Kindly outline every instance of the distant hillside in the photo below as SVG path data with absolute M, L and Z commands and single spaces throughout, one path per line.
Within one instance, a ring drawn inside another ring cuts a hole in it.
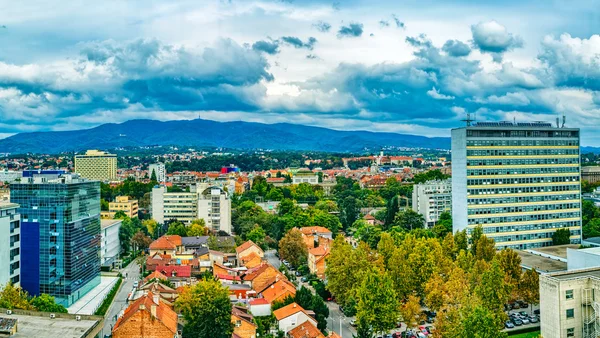
M 363 131 L 338 131 L 324 128 L 290 124 L 267 124 L 244 122 L 220 122 L 197 119 L 161 122 L 153 120 L 133 120 L 118 124 L 105 124 L 91 129 L 71 131 L 22 133 L 0 140 L 0 152 L 21 153 L 27 152 L 38 153 L 56 153 L 68 151 L 79 151 L 87 149 L 110 149 L 118 147 L 137 146 L 169 145 L 207 147 L 219 147 L 235 149 L 305 150 L 310 151 L 345 152 L 358 152 L 366 149 L 375 150 L 387 146 L 434 148 L 450 149 L 450 138 L 431 138 L 420 136 L 391 133 L 379 133 Z

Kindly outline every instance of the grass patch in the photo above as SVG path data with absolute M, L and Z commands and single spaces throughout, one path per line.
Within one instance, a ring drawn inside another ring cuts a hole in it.
M 512 338 L 536 338 L 540 336 L 540 330 L 526 333 L 522 333 L 514 335 L 508 335 Z
M 122 282 L 122 278 L 119 278 L 105 299 L 99 308 L 95 311 L 94 315 L 104 316 L 108 310 Z

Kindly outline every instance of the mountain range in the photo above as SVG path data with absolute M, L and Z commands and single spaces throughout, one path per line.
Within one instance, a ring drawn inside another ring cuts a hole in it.
M 214 148 L 241 149 L 299 150 L 333 152 L 360 152 L 366 150 L 378 150 L 383 147 L 408 147 L 450 149 L 450 138 L 439 137 L 435 138 L 405 134 L 359 131 L 341 131 L 324 128 L 284 123 L 276 124 L 266 124 L 250 122 L 220 122 L 202 119 L 169 121 L 143 120 L 139 119 L 117 124 L 111 123 L 84 130 L 20 133 L 0 140 L 0 153 L 55 153 L 93 149 L 112 149 L 122 147 L 149 146 L 188 146 Z

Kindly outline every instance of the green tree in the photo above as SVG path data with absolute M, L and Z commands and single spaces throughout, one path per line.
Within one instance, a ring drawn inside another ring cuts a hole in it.
M 475 289 L 475 294 L 481 299 L 483 306 L 492 311 L 499 314 L 503 314 L 504 308 L 504 304 L 506 304 L 509 299 L 511 289 L 511 285 L 507 284 L 505 278 L 505 272 L 502 270 L 501 265 L 498 259 L 494 259 L 491 264 L 490 268 L 481 275 L 481 282 Z
M 468 237 L 465 229 L 462 231 L 457 231 L 455 235 L 454 234 L 454 239 L 457 251 L 459 252 L 462 250 L 467 250 L 468 248 Z
M 481 235 L 474 246 L 476 246 L 476 251 L 475 258 L 484 260 L 487 262 L 489 262 L 494 258 L 496 254 L 495 244 L 494 240 L 484 235 Z
M 563 228 L 561 229 L 557 229 L 552 236 L 552 239 L 553 245 L 560 245 L 569 244 L 570 242 L 570 230 L 567 228 Z
M 142 231 L 138 231 L 132 238 L 131 241 L 135 251 L 147 249 L 152 242 L 152 240 L 149 236 L 145 235 Z
M 176 308 L 180 310 L 185 320 L 184 333 L 184 337 L 199 338 L 230 338 L 233 331 L 233 325 L 231 322 L 231 312 L 232 306 L 229 297 L 229 291 L 221 285 L 218 281 L 212 280 L 202 280 L 194 286 L 186 288 L 178 298 L 175 304 Z
M 264 230 L 264 229 L 259 226 L 256 226 L 255 228 L 246 235 L 246 239 L 252 241 L 257 244 L 257 245 L 262 246 L 265 240 L 266 234 Z
M 67 309 L 62 305 L 56 303 L 54 297 L 47 294 L 42 294 L 32 298 L 30 304 L 38 311 L 45 312 L 64 313 L 68 313 Z
M 297 267 L 306 262 L 307 260 L 308 251 L 303 239 L 302 233 L 297 229 L 295 228 L 290 231 L 280 240 L 279 245 L 279 254 L 281 258 L 287 260 L 292 266 Z
M 187 235 L 187 230 L 186 226 L 182 222 L 176 221 L 175 222 L 171 222 L 168 227 L 167 234 L 168 235 L 178 235 L 182 237 L 186 237 Z
M 147 232 L 153 237 L 156 238 L 158 237 L 158 233 L 157 233 L 159 226 L 158 228 L 158 223 L 154 220 L 152 219 L 142 220 L 142 225 L 146 228 Z
M 387 332 L 395 327 L 399 316 L 399 306 L 393 283 L 390 277 L 386 274 L 371 268 L 366 273 L 362 283 L 357 292 L 358 303 L 357 308 L 357 318 L 369 327 L 375 332 Z
M 186 232 L 187 236 L 192 237 L 200 236 L 204 236 L 208 235 L 209 231 L 209 230 L 206 226 L 204 219 L 196 219 L 188 226 Z
M 413 295 L 409 295 L 405 303 L 401 305 L 400 311 L 404 320 L 409 328 L 413 328 L 417 326 L 421 319 L 421 313 L 422 313 L 421 309 L 420 300 L 417 296 Z
M 398 196 L 394 196 L 388 201 L 386 209 L 386 214 L 384 224 L 386 228 L 390 228 L 394 223 L 395 218 L 397 214 L 399 211 L 399 205 Z
M 357 203 L 357 199 L 351 196 L 347 196 L 342 202 L 340 206 L 341 207 L 340 220 L 345 230 L 352 225 L 358 218 L 359 214 L 359 209 Z
M 109 211 L 109 202 L 103 199 L 101 199 L 101 211 Z
M 29 302 L 29 296 L 26 291 L 20 287 L 16 287 L 11 283 L 9 283 L 3 287 L 2 291 L 0 291 L 0 308 L 12 309 L 33 310 L 33 306 Z
M 593 218 L 587 222 L 588 223 L 583 226 L 583 235 L 584 239 L 590 238 L 593 237 L 600 237 L 600 218 Z
M 530 304 L 539 304 L 540 297 L 539 286 L 539 275 L 535 269 L 531 269 L 524 272 L 519 286 L 519 293 L 524 300 Z
M 464 310 L 462 325 L 463 332 L 457 337 L 480 338 L 503 338 L 508 336 L 506 332 L 500 331 L 504 327 L 502 318 L 498 316 L 499 315 L 482 305 L 478 305 Z
M 155 170 L 152 170 L 151 174 L 150 179 L 152 182 L 157 182 L 157 176 Z
M 404 211 L 397 214 L 394 220 L 394 225 L 407 230 L 411 230 L 416 229 L 423 228 L 425 223 L 423 215 L 422 215 L 411 209 L 408 209 Z

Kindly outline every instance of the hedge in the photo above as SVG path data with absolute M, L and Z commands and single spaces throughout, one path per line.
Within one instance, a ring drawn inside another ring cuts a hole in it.
M 95 311 L 94 315 L 104 316 L 108 310 L 113 301 L 114 298 L 122 282 L 121 278 L 120 277 L 113 287 L 110 292 L 104 300 L 100 307 Z

